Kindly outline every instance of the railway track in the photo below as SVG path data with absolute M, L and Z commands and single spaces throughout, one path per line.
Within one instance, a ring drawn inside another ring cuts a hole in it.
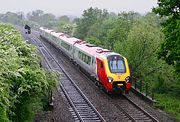
M 158 120 L 156 119 L 147 112 L 141 108 L 127 97 L 125 95 L 122 100 L 121 98 L 114 102 L 112 102 L 116 104 L 114 105 L 122 111 L 119 113 L 122 117 L 123 115 L 125 119 L 126 118 L 127 121 L 137 122 L 141 121 L 142 122 L 158 122 Z M 120 105 L 118 104 L 115 103 L 120 103 Z
M 114 104 L 115 102 L 115 106 L 121 110 L 128 116 L 129 116 L 129 119 L 130 117 L 132 121 L 137 122 L 159 122 L 158 120 L 151 115 L 146 111 L 140 107 L 130 99 L 127 96 L 123 95 L 122 96 L 118 97 L 120 96 L 113 98 L 112 97 Z
M 125 117 L 124 118 L 128 121 L 137 122 L 159 122 L 156 118 L 149 114 L 149 113 L 139 106 L 134 102 L 126 95 L 118 96 L 117 95 L 117 98 L 115 94 L 115 99 L 114 100 L 113 95 L 112 95 L 108 97 L 111 97 L 112 101 L 111 102 L 119 109 L 120 109 L 121 112 L 118 114 Z M 93 79 L 91 79 L 85 75 L 86 78 L 91 80 Z M 93 85 L 95 85 L 94 82 Z
M 113 98 L 113 94 L 112 96 L 108 96 L 111 97 L 112 101 L 111 102 L 119 109 L 120 109 L 121 112 L 118 114 L 125 117 L 124 118 L 128 121 L 137 122 L 159 122 L 156 118 L 149 114 L 149 113 L 139 106 L 128 97 L 129 96 L 124 95 L 115 97 L 115 99 Z M 90 78 L 85 75 L 85 76 L 88 80 Z M 93 85 L 95 85 L 94 82 Z M 90 80 L 92 80 L 91 78 Z
M 104 118 L 100 115 L 100 114 L 86 97 L 83 93 L 69 76 L 63 68 L 56 60 L 53 56 L 41 41 L 37 38 L 32 36 L 31 39 L 33 43 L 39 46 L 39 49 L 45 60 L 48 67 L 52 70 L 58 71 L 60 74 L 60 79 L 59 79 L 61 82 L 60 87 L 70 104 L 72 108 L 71 111 L 73 114 L 75 121 L 88 122 L 86 121 L 101 122 L 105 122 Z
M 103 119 L 96 119 L 99 117 L 93 113 L 92 111 L 93 114 L 92 115 L 88 112 L 89 110 L 87 109 L 92 109 L 89 107 L 89 103 L 88 105 L 84 104 L 84 99 L 80 97 L 82 96 L 76 95 L 79 90 L 71 87 L 72 83 L 69 82 L 69 78 L 72 82 L 72 79 L 67 77 L 69 76 L 65 74 L 62 74 L 61 81 L 63 85 L 63 86 L 67 87 L 66 90 L 62 88 L 61 88 L 65 93 L 65 95 L 67 98 L 69 93 L 73 97 L 69 97 L 68 99 L 72 107 L 72 110 L 70 107 L 70 110 L 75 119 L 75 121 L 83 121 L 84 116 L 86 117 L 85 121 L 106 121 Z M 119 115 L 124 117 L 127 121 L 138 122 L 158 122 L 158 120 L 156 119 L 141 108 L 128 98 L 125 95 L 123 98 L 113 99 L 112 97 L 112 103 L 120 110 Z M 36 39 L 31 39 L 37 41 L 36 44 L 37 45 L 42 48 L 40 48 L 40 49 L 43 55 L 46 56 L 47 64 L 49 65 L 50 69 L 55 70 L 61 72 L 65 72 L 58 68 L 59 66 L 59 65 L 55 59 L 53 57 L 47 50 L 38 38 Z M 74 106 L 72 99 L 74 100 L 76 104 Z M 93 118 L 90 117 L 94 116 L 93 117 Z M 50 56 L 47 56 L 48 55 Z M 78 107 L 80 108 L 77 108 Z M 79 115 L 80 114 L 82 115 Z

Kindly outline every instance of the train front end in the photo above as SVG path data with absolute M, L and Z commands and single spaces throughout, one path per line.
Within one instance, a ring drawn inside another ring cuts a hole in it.
M 128 62 L 126 58 L 116 53 L 110 53 L 110 55 L 109 53 L 105 59 L 105 66 L 107 78 L 108 82 L 107 80 L 107 85 L 106 87 L 108 91 L 124 92 L 127 93 L 129 92 L 131 86 L 131 82 L 130 73 Z

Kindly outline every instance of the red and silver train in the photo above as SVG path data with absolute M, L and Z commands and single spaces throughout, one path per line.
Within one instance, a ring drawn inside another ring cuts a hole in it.
M 76 62 L 79 66 L 85 70 L 90 76 L 95 78 L 98 84 L 104 87 L 107 92 L 119 91 L 122 92 L 128 93 L 131 87 L 130 72 L 127 59 L 121 55 L 117 53 L 111 51 L 88 43 L 79 39 L 72 37 L 70 37 L 64 33 L 56 32 L 53 30 L 42 27 L 40 29 L 40 36 L 55 44 L 61 51 L 71 59 Z

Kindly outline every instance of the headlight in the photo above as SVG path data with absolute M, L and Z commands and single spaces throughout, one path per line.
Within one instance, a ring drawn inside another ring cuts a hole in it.
M 131 81 L 130 76 L 129 76 L 125 78 L 127 84 L 128 83 Z
M 113 82 L 113 78 L 112 77 L 108 77 L 108 81 L 109 83 Z

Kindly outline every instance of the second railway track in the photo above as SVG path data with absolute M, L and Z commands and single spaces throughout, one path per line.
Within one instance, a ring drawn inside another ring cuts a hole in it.
M 61 83 L 60 86 L 70 104 L 73 109 L 73 110 L 76 115 L 74 115 L 75 121 L 87 122 L 91 121 L 96 122 L 105 122 L 104 118 L 100 115 L 100 114 L 86 97 L 74 82 L 69 76 L 63 68 L 56 60 L 53 56 L 41 41 L 37 38 L 32 36 L 30 40 L 34 42 L 33 43 L 39 46 L 39 49 L 43 56 L 49 68 L 52 70 L 59 71 L 57 72 L 61 73 L 60 79 Z
M 126 96 L 122 95 L 123 96 L 118 97 L 120 96 L 112 98 L 113 102 L 114 102 L 116 107 L 123 111 L 128 117 L 129 115 L 129 119 L 130 117 L 132 121 L 137 122 L 158 122 L 158 120 L 151 115 L 146 111 L 139 106 L 131 100 Z

